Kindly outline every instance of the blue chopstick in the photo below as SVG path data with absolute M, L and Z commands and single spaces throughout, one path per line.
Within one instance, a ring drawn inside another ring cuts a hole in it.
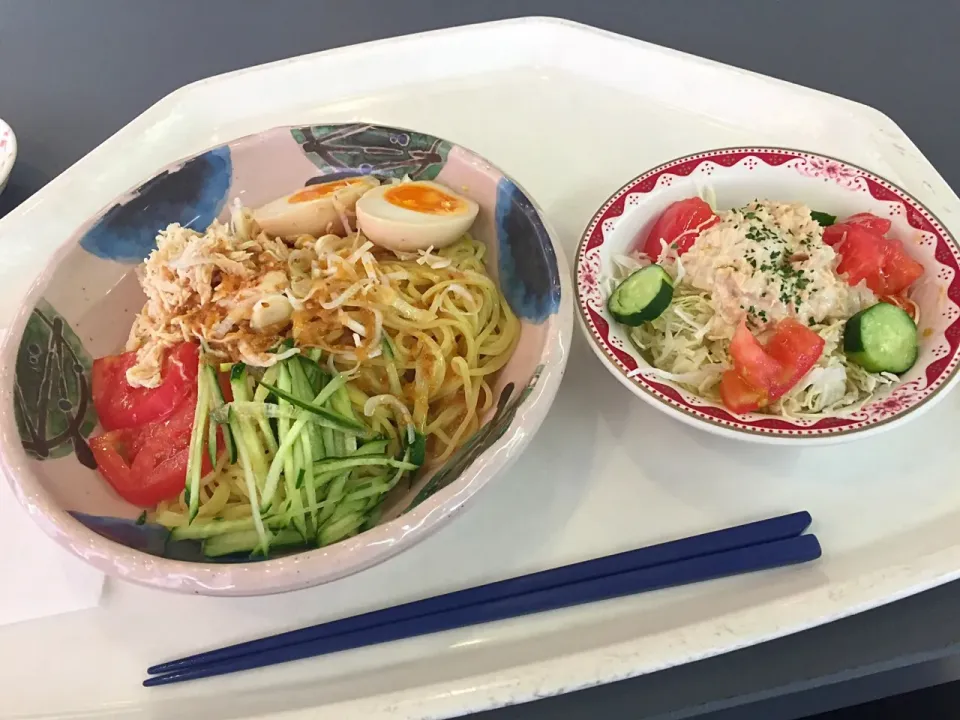
M 311 641 L 297 643 L 150 677 L 143 682 L 144 686 L 164 685 L 261 667 L 454 629 L 674 586 L 811 561 L 820 557 L 821 549 L 817 538 L 811 534 L 784 539 L 617 573 L 578 581 L 564 586 L 548 588 L 478 604 L 452 608 L 426 616 L 412 617 L 386 625 L 374 626 Z
M 694 536 L 501 581 L 321 624 L 190 656 L 150 667 L 148 673 L 155 674 L 190 668 L 301 643 L 420 617 L 456 608 L 466 607 L 560 586 L 629 570 L 655 566 L 676 561 L 798 536 L 811 524 L 811 518 L 808 512 L 798 512 L 782 516 Z
M 649 567 L 680 560 L 798 536 L 808 528 L 813 520 L 808 512 L 802 511 L 577 563 L 445 594 L 249 641 L 159 664 L 148 668 L 148 674 L 159 674 L 287 646 L 296 642 L 306 642 L 467 606 L 479 604 L 633 569 Z

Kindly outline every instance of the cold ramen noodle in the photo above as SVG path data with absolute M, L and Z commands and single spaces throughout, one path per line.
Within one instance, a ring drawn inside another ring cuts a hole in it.
M 409 181 L 385 185 L 370 176 L 311 186 L 252 211 L 235 205 L 229 223 L 215 222 L 202 233 L 171 224 L 157 237 L 157 247 L 137 271 L 147 301 L 132 325 L 125 353 L 95 360 L 91 388 L 104 433 L 89 440 L 101 474 L 125 500 L 147 509 L 150 520 L 172 529 L 173 539 L 200 539 L 209 557 L 289 546 L 325 545 L 349 537 L 376 523 L 383 500 L 390 491 L 426 463 L 445 461 L 477 428 L 492 403 L 492 378 L 508 361 L 519 337 L 519 323 L 484 266 L 484 247 L 467 235 L 479 206 L 438 183 Z
M 892 222 L 864 212 L 841 221 L 797 203 L 758 201 L 717 214 L 702 198 L 691 198 L 671 204 L 628 256 L 615 257 L 615 276 L 607 306 L 613 318 L 628 327 L 631 340 L 651 365 L 632 372 L 669 380 L 702 397 L 721 402 L 734 414 L 755 411 L 788 417 L 805 417 L 862 406 L 880 387 L 889 386 L 914 365 L 918 355 L 918 308 L 909 293 L 924 271 L 897 239 L 888 237 Z

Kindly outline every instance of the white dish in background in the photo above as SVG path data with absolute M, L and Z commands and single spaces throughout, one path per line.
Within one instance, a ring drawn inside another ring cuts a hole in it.
M 449 717 L 609 682 L 733 650 L 818 625 L 960 577 L 960 486 L 955 480 L 960 454 L 954 429 L 960 420 L 960 396 L 954 392 L 924 417 L 895 433 L 849 445 L 796 449 L 747 445 L 707 435 L 665 417 L 634 398 L 604 370 L 581 337 L 575 337 L 564 383 L 541 430 L 517 463 L 461 519 L 389 562 L 326 586 L 273 597 L 226 599 L 169 594 L 112 581 L 99 610 L 0 628 L 1 716 L 91 714 L 115 718 L 203 716 L 390 720 Z M 21 297 L 59 244 L 102 205 L 166 163 L 226 140 L 274 126 L 303 122 L 367 120 L 420 129 L 474 149 L 513 176 L 538 200 L 570 257 L 594 210 L 641 168 L 711 148 L 755 143 L 808 149 L 850 160 L 908 189 L 955 232 L 960 201 L 905 135 L 884 115 L 854 103 L 579 25 L 551 20 L 521 20 L 417 35 L 280 62 L 187 86 L 149 110 L 0 222 L 0 243 L 12 250 L 0 270 L 1 297 Z M 488 625 L 154 691 L 140 687 L 146 666 L 176 656 L 355 612 L 802 508 L 811 511 L 825 557 L 813 565 L 675 589 Z M 23 653 L 22 647 L 55 647 L 57 653 Z M 0 313 L 0 326 L 9 327 L 11 306 Z M 35 244 L 9 242 L 29 232 Z M 388 63 L 392 73 L 373 72 Z
M 15 162 L 17 154 L 17 144 L 15 135 L 12 129 L 7 123 L 0 119 L 0 192 L 2 192 L 6 185 Z

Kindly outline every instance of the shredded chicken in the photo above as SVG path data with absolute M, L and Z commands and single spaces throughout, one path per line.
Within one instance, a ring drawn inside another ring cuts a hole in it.
M 373 310 L 349 306 L 376 288 L 386 292 L 390 281 L 381 270 L 368 242 L 358 232 L 343 238 L 331 234 L 316 240 L 308 236 L 286 241 L 262 233 L 247 210 L 236 207 L 230 223 L 214 222 L 203 234 L 174 223 L 158 234 L 157 246 L 137 272 L 147 301 L 131 327 L 126 350 L 137 351 L 137 362 L 126 373 L 131 386 L 156 387 L 161 383 L 161 368 L 167 349 L 183 341 L 202 341 L 210 353 L 233 362 L 241 361 L 252 366 L 268 367 L 284 357 L 270 351 L 287 337 L 295 337 L 300 345 L 316 345 L 328 351 L 360 358 L 380 349 L 380 325 Z
M 756 201 L 743 208 L 736 208 L 721 214 L 719 223 L 701 233 L 693 246 L 682 258 L 687 283 L 709 295 L 716 314 L 707 337 L 729 339 L 742 319 L 746 316 L 755 327 L 761 328 L 789 316 L 796 317 L 805 324 L 811 325 L 846 318 L 876 302 L 875 295 L 863 284 L 853 288 L 835 272 L 839 258 L 834 249 L 822 241 L 822 228 L 811 216 L 811 210 L 802 204 L 767 201 Z

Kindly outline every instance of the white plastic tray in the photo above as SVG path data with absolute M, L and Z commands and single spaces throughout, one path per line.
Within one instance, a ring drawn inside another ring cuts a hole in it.
M 641 674 L 731 650 L 826 622 L 946 582 L 960 575 L 960 484 L 955 481 L 960 453 L 960 394 L 954 394 L 918 422 L 875 440 L 800 451 L 720 440 L 673 422 L 627 393 L 601 366 L 578 334 L 555 406 L 527 453 L 463 515 L 435 536 L 387 563 L 328 586 L 272 598 L 226 599 L 173 596 L 112 580 L 99 609 L 0 628 L 0 718 L 90 713 L 107 717 L 437 718 L 514 703 Z M 0 272 L 0 328 L 7 327 L 13 306 L 56 245 L 97 208 L 165 163 L 227 139 L 281 124 L 363 119 L 424 130 L 473 148 L 512 174 L 536 197 L 571 253 L 585 223 L 607 195 L 635 174 L 672 157 L 712 147 L 749 144 L 782 145 L 815 150 L 860 164 L 908 188 L 957 233 L 960 202 L 906 136 L 885 115 L 853 103 L 578 25 L 550 20 L 521 20 L 432 33 L 302 57 L 196 83 L 165 98 L 0 222 L 5 257 Z M 139 687 L 145 666 L 179 654 L 448 590 L 787 511 L 809 509 L 826 553 L 815 565 L 666 591 L 306 661 L 245 674 L 149 691 Z

